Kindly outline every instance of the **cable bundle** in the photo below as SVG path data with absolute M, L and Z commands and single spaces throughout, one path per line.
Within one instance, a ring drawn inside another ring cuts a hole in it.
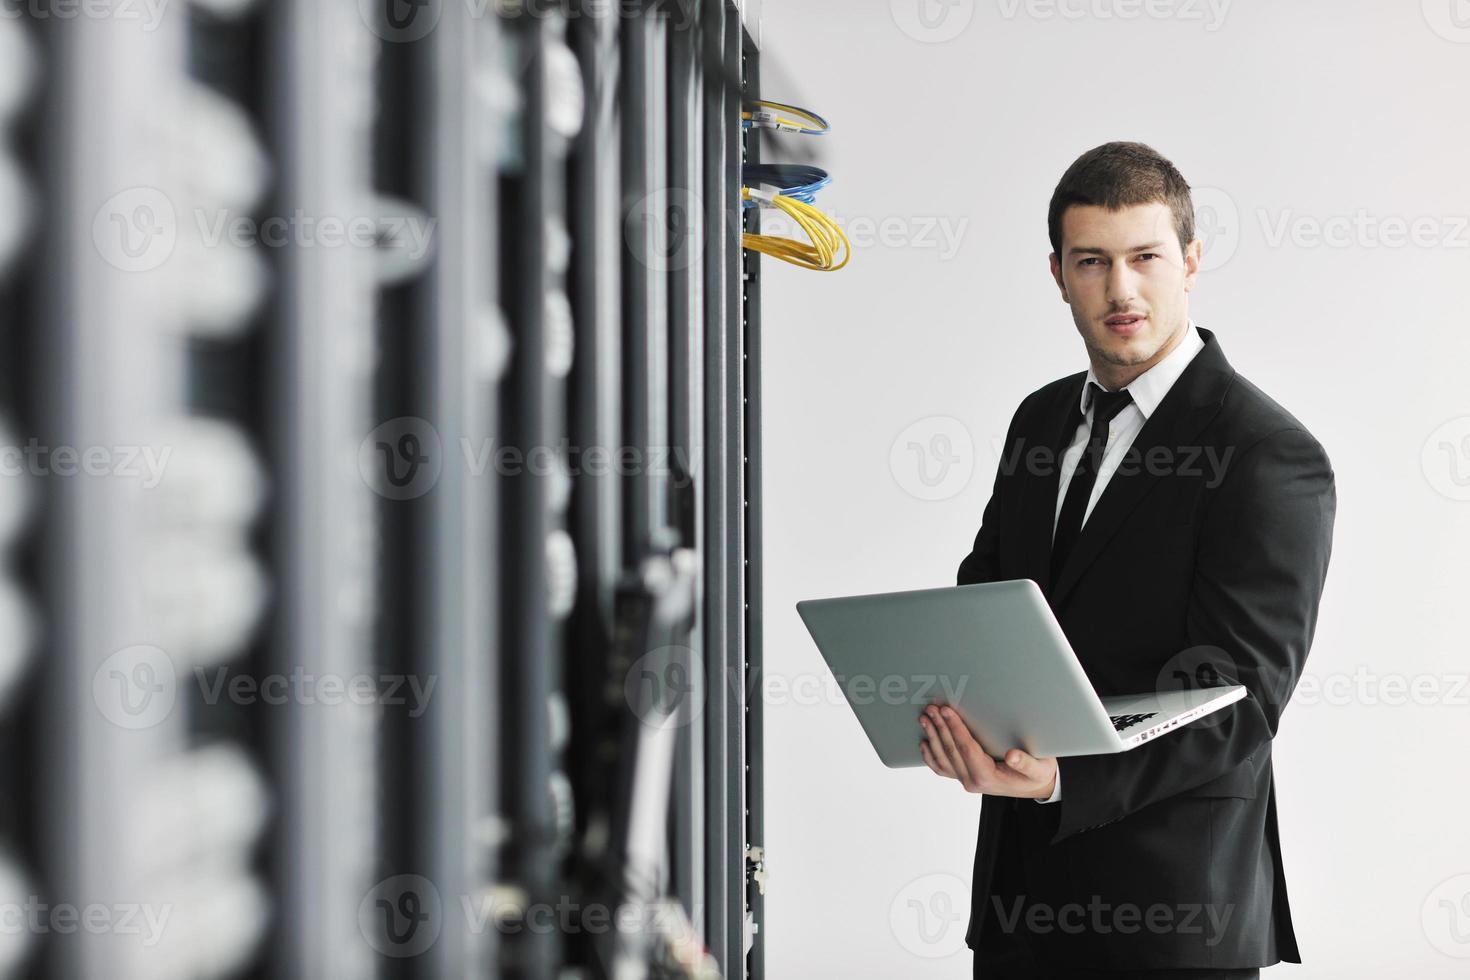
M 793 219 L 808 237 L 809 243 L 777 236 L 748 233 L 743 234 L 743 247 L 814 271 L 836 271 L 846 265 L 850 256 L 850 245 L 845 234 L 835 221 L 811 204 L 792 196 L 743 187 L 742 200 L 780 209 Z
M 832 182 L 830 175 L 820 167 L 798 164 L 754 164 L 743 167 L 743 183 L 750 187 L 765 186 L 776 187 L 781 195 L 791 197 L 809 204 L 813 203 L 816 191 Z M 748 199 L 744 201 L 745 208 L 757 206 L 757 201 Z
M 746 104 L 754 108 L 741 112 L 742 128 L 765 128 L 808 135 L 826 135 L 830 130 L 830 126 L 824 118 L 808 110 L 792 105 L 762 100 L 755 100 Z M 792 115 L 802 117 L 797 119 L 788 118 Z
M 823 168 L 802 164 L 750 164 L 743 167 L 741 196 L 743 208 L 766 207 L 778 209 L 790 216 L 806 235 L 807 241 L 755 233 L 744 233 L 742 243 L 744 248 L 796 265 L 817 271 L 835 271 L 844 267 L 850 258 L 851 247 L 846 235 L 833 219 L 813 205 L 816 192 L 831 183 L 831 177 Z M 828 122 L 818 114 L 794 105 L 755 99 L 742 113 L 742 128 L 765 128 L 808 135 L 825 135 L 831 130 Z

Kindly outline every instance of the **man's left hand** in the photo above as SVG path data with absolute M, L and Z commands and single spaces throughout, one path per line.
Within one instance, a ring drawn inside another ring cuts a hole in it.
M 928 767 L 938 775 L 958 780 L 966 791 L 986 795 L 1047 800 L 1054 792 L 1057 770 L 1056 759 L 1049 757 L 1036 758 L 1019 749 L 1010 749 L 1003 762 L 997 762 L 981 747 L 958 714 L 950 707 L 930 704 L 919 717 L 926 736 L 921 741 L 921 753 Z

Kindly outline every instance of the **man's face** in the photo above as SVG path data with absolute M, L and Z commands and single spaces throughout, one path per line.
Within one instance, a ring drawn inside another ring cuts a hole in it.
M 1200 263 L 1201 243 L 1197 238 L 1182 253 L 1169 207 L 1161 202 L 1109 211 L 1100 206 L 1072 205 L 1062 214 L 1062 255 L 1050 254 L 1051 270 L 1087 348 L 1094 372 L 1109 388 L 1120 388 L 1149 369 L 1178 344 L 1188 320 L 1188 293 L 1193 287 Z

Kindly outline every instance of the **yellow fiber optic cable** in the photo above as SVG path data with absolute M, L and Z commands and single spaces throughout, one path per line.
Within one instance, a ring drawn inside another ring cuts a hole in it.
M 742 199 L 756 201 L 761 205 L 776 208 L 788 214 L 809 238 L 808 242 L 771 235 L 744 233 L 742 240 L 743 247 L 814 271 L 837 271 L 846 265 L 850 257 L 851 247 L 846 235 L 833 219 L 812 205 L 788 196 L 742 186 Z

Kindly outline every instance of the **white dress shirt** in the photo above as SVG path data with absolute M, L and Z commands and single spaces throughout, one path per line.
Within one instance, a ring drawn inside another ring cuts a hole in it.
M 1125 387 L 1132 396 L 1131 402 L 1121 410 L 1110 424 L 1108 440 L 1093 488 L 1082 518 L 1083 525 L 1141 429 L 1187 366 L 1205 345 L 1194 323 L 1190 318 L 1183 339 L 1168 355 Z M 1084 416 L 1062 458 L 1058 495 L 1054 516 L 1053 537 L 1069 485 L 1090 438 L 1092 422 L 1091 384 L 1095 383 L 1106 390 L 1089 367 L 1083 387 L 1080 405 Z M 1058 769 L 1055 789 L 1050 797 L 1037 803 L 1055 802 L 1061 799 L 1060 769 Z

